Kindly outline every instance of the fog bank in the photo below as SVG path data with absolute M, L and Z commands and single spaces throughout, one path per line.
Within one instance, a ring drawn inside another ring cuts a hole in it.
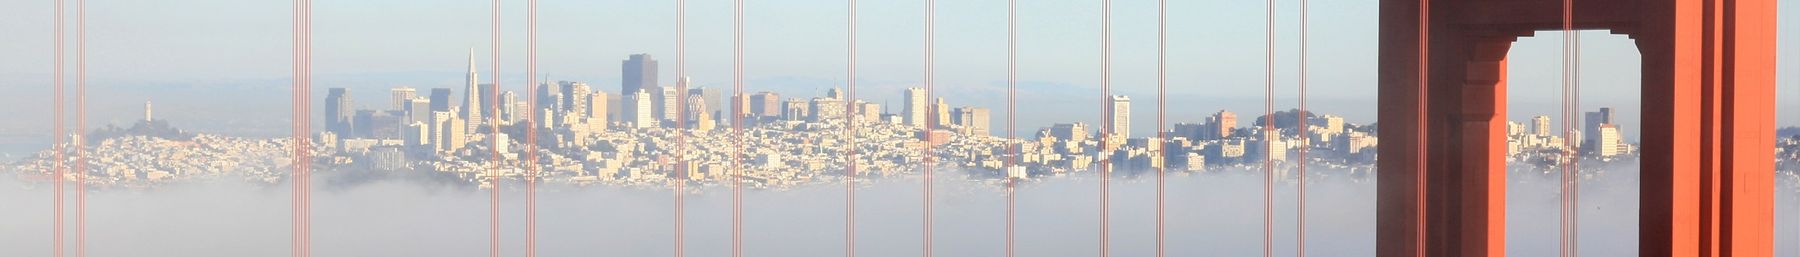
M 163 186 L 148 190 L 107 190 L 88 193 L 88 249 L 91 256 L 284 256 L 289 248 L 289 190 L 285 185 L 261 186 L 230 182 L 210 182 Z M 385 180 L 318 190 L 313 198 L 315 256 L 487 256 L 489 192 L 406 180 Z M 539 191 L 539 255 L 544 256 L 667 256 L 672 254 L 673 194 L 667 190 L 548 186 Z M 1262 175 L 1247 172 L 1198 175 L 1170 175 L 1167 181 L 1167 252 L 1173 256 L 1259 256 L 1262 242 Z M 747 256 L 842 256 L 844 241 L 844 187 L 839 184 L 806 187 L 785 191 L 747 190 L 744 199 L 744 251 Z M 1098 179 L 1085 175 L 1055 178 L 1024 184 L 1017 193 L 1017 248 L 1019 256 L 1094 256 L 1098 250 Z M 1338 176 L 1308 185 L 1308 253 L 1325 256 L 1374 256 L 1375 182 L 1354 182 Z M 936 253 L 948 256 L 998 256 L 1003 254 L 1005 195 L 989 184 L 946 179 L 936 184 Z M 886 179 L 858 189 L 856 222 L 859 256 L 919 256 L 922 236 L 921 182 L 916 179 Z M 1581 251 L 1588 256 L 1628 256 L 1636 254 L 1637 180 L 1635 171 L 1606 172 L 1582 185 Z M 1508 195 L 1508 254 L 1514 256 L 1550 256 L 1556 251 L 1558 214 L 1554 175 L 1511 174 Z M 50 255 L 52 199 L 48 185 L 0 181 L 0 240 L 0 256 L 46 256 Z M 1146 178 L 1117 178 L 1112 187 L 1112 250 L 1119 256 L 1153 255 L 1155 183 Z M 687 247 L 689 256 L 729 256 L 731 191 L 715 187 L 687 196 Z M 1779 194 L 1777 243 L 1779 256 L 1798 255 L 1794 180 L 1783 175 Z M 523 192 L 512 189 L 503 190 L 503 251 L 508 256 L 523 256 Z M 1294 254 L 1294 184 L 1278 183 L 1275 234 L 1276 257 Z

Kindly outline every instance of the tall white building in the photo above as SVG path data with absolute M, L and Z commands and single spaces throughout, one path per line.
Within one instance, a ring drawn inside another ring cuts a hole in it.
M 482 123 L 484 117 L 482 110 L 486 108 L 482 100 L 478 83 L 479 79 L 477 74 L 473 48 L 471 47 L 468 58 L 468 70 L 466 76 L 466 81 L 465 100 L 462 106 L 462 118 L 467 124 L 467 131 L 475 131 Z
M 905 88 L 904 99 L 903 120 L 904 124 L 912 126 L 924 126 L 926 119 L 926 97 L 924 88 Z
M 1621 154 L 1628 150 L 1626 145 L 1623 141 L 1622 132 L 1619 127 L 1613 124 L 1600 124 L 1598 127 L 1598 133 L 1590 143 L 1592 144 L 1596 154 L 1601 157 L 1610 157 Z
M 519 114 L 520 110 L 515 107 L 520 106 L 520 102 L 516 93 L 512 91 L 505 91 L 500 94 L 498 113 L 501 124 L 510 124 L 518 121 L 523 120 L 524 116 Z
M 1109 131 L 1113 134 L 1125 138 L 1130 138 L 1130 101 L 1129 97 L 1122 95 L 1113 95 L 1110 100 L 1110 111 L 1108 115 Z
M 144 121 L 148 122 L 153 120 L 153 113 L 152 104 L 150 100 L 146 100 L 144 107 Z
M 1613 124 L 1611 108 L 1603 107 L 1598 111 L 1585 113 L 1584 126 L 1583 134 L 1589 136 L 1583 140 L 1575 141 L 1582 144 L 1585 149 L 1591 145 L 1601 147 L 1609 146 L 1607 141 L 1601 141 L 1602 129 L 1603 125 Z
M 688 82 L 688 78 L 684 78 L 678 79 L 676 87 L 660 87 L 656 95 L 656 106 L 653 108 L 657 109 L 657 120 L 662 120 L 673 121 L 681 117 L 680 112 L 684 111 L 680 105 L 682 97 L 686 93 L 678 89 L 686 86 Z
M 642 128 L 657 127 L 659 123 L 657 118 L 653 116 L 653 100 L 648 92 L 644 90 L 639 90 L 631 95 L 628 99 L 627 105 L 632 107 L 634 113 L 627 115 L 628 121 L 633 127 Z
M 927 118 L 929 125 L 934 128 L 940 128 L 950 124 L 950 114 L 949 106 L 944 98 L 940 97 L 926 109 L 928 114 Z

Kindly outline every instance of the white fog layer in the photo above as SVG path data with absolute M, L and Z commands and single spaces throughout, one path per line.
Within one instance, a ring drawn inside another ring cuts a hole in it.
M 290 189 L 284 185 L 263 186 L 234 182 L 203 182 L 166 185 L 144 190 L 97 190 L 87 193 L 87 249 L 90 256 L 285 256 L 290 249 Z M 313 195 L 313 241 L 317 256 L 486 256 L 488 252 L 489 192 L 409 180 L 389 180 L 354 185 L 322 186 Z M 538 194 L 538 243 L 540 256 L 664 256 L 673 254 L 673 194 L 665 190 L 594 187 L 545 186 Z M 1167 252 L 1172 256 L 1259 256 L 1262 246 L 1262 175 L 1245 173 L 1214 173 L 1206 175 L 1172 174 L 1167 179 Z M 812 185 L 787 191 L 744 190 L 744 253 L 748 256 L 841 256 L 844 244 L 844 186 Z M 1017 247 L 1019 256 L 1094 256 L 1098 250 L 1098 180 L 1087 175 L 1051 178 L 1023 184 L 1017 195 Z M 1308 253 L 1317 256 L 1373 256 L 1375 239 L 1375 182 L 1335 178 L 1314 180 L 1308 187 Z M 936 185 L 936 252 L 945 256 L 998 256 L 1004 254 L 1005 195 L 989 184 L 943 179 Z M 858 189 L 856 223 L 859 256 L 918 256 L 922 248 L 921 185 L 918 179 L 886 179 Z M 1637 248 L 1637 178 L 1634 171 L 1604 172 L 1582 183 L 1580 246 L 1583 256 L 1633 256 Z M 1507 249 L 1510 256 L 1548 256 L 1556 253 L 1558 212 L 1554 175 L 1513 173 L 1508 184 Z M 0 188 L 0 256 L 48 256 L 51 251 L 52 197 L 48 184 L 8 181 Z M 1114 179 L 1112 195 L 1112 250 L 1119 256 L 1153 255 L 1155 182 L 1152 177 Z M 686 253 L 692 256 L 726 256 L 730 253 L 730 188 L 711 187 L 687 197 Z M 504 256 L 524 255 L 524 193 L 515 185 L 506 185 L 501 202 Z M 1781 175 L 1778 197 L 1776 249 L 1779 256 L 1798 255 L 1794 179 Z M 1281 181 L 1276 188 L 1275 256 L 1292 256 L 1295 245 L 1295 186 Z

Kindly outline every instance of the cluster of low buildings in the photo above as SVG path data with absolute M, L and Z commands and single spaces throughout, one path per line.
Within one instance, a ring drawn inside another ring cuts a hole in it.
M 1510 162 L 1544 166 L 1554 166 L 1581 160 L 1608 161 L 1636 157 L 1637 146 L 1626 141 L 1624 127 L 1614 122 L 1612 109 L 1603 107 L 1593 112 L 1586 112 L 1579 127 L 1570 126 L 1553 129 L 1551 116 L 1535 116 L 1527 123 L 1508 121 L 1507 126 L 1507 155 Z M 1574 121 L 1564 120 L 1570 123 Z
M 122 136 L 97 140 L 87 147 L 88 151 L 74 151 L 66 147 L 59 164 L 55 150 L 41 151 L 31 158 L 12 165 L 15 169 L 51 177 L 59 167 L 66 181 L 82 180 L 91 185 L 106 186 L 139 186 L 198 178 L 227 178 L 269 182 L 278 181 L 291 172 L 293 148 L 289 139 L 254 139 L 206 134 L 197 134 L 190 138 L 176 139 L 137 135 Z

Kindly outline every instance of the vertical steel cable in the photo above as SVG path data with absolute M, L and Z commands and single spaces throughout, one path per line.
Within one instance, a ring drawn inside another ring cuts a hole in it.
M 925 124 L 922 136 L 924 140 L 922 157 L 923 163 L 923 182 L 924 186 L 923 211 L 924 227 L 923 256 L 928 257 L 933 256 L 934 252 L 933 238 L 934 234 L 934 212 L 933 207 L 934 187 L 933 172 L 935 159 L 932 150 L 931 135 L 938 117 L 936 107 L 931 107 L 934 108 L 927 111 Z M 924 0 L 925 24 L 924 79 L 926 102 L 935 97 L 934 87 L 935 27 L 935 0 Z
M 294 84 L 294 121 L 295 125 L 293 146 L 294 150 L 293 164 L 294 170 L 293 199 L 293 257 L 311 257 L 310 211 L 311 173 L 310 167 L 313 146 L 309 139 L 310 130 L 311 90 L 311 0 L 294 0 L 294 15 Z
M 1157 138 L 1155 142 L 1156 158 L 1160 158 L 1164 164 L 1156 166 L 1157 177 L 1156 186 L 1156 202 L 1155 255 L 1159 257 L 1164 256 L 1165 244 L 1165 205 L 1167 153 L 1166 147 L 1167 135 L 1165 130 L 1166 94 L 1166 26 L 1167 22 L 1166 0 L 1158 0 L 1157 17 L 1158 21 L 1157 38 L 1157 115 L 1156 127 Z
M 733 161 L 731 168 L 734 172 L 732 179 L 732 214 L 731 227 L 732 257 L 742 257 L 742 182 L 745 178 L 744 173 L 746 169 L 743 165 L 743 147 L 745 139 L 743 129 L 743 119 L 747 110 L 741 109 L 749 103 L 732 103 L 733 108 L 732 121 L 734 142 Z M 744 97 L 742 68 L 743 64 L 743 28 L 743 0 L 733 0 L 734 11 L 733 16 L 733 93 L 735 101 L 747 101 L 748 99 Z
M 490 257 L 500 257 L 501 248 L 500 221 L 500 194 L 501 187 L 499 159 L 498 124 L 497 119 L 489 119 L 487 122 L 490 130 L 489 141 L 492 162 L 489 167 L 488 178 L 491 185 L 490 192 Z M 491 17 L 491 50 L 493 81 L 488 90 L 496 90 L 500 84 L 500 77 L 501 12 L 501 0 L 492 0 Z M 486 107 L 488 116 L 496 116 L 498 92 L 494 92 L 494 97 L 488 97 Z M 468 92 L 469 98 L 482 97 L 486 95 L 479 92 Z M 473 115 L 468 115 L 471 123 L 478 122 Z M 468 106 L 465 108 L 485 108 L 478 106 Z M 469 133 L 479 133 L 473 131 Z
M 52 109 L 53 117 L 53 129 L 50 134 L 52 138 L 52 178 L 54 182 L 53 191 L 53 257 L 63 257 L 66 250 L 65 243 L 65 189 L 66 172 L 64 168 L 66 162 L 65 155 L 68 151 L 64 141 L 66 111 L 65 96 L 65 38 L 65 5 L 63 0 L 54 0 L 54 28 L 53 93 L 54 97 Z
M 1573 28 L 1573 0 L 1563 0 L 1561 8 L 1563 40 L 1562 51 L 1561 97 L 1562 103 L 1560 112 L 1563 143 L 1559 193 L 1560 202 L 1559 243 L 1560 256 L 1569 257 L 1576 256 L 1574 244 L 1576 204 L 1574 198 L 1575 185 L 1577 179 L 1575 165 L 1579 160 L 1574 147 L 1577 143 L 1573 138 L 1573 123 L 1577 122 L 1576 114 L 1580 110 L 1573 106 L 1576 100 L 1574 84 L 1575 78 L 1573 72 L 1577 53 L 1576 33 Z
M 76 178 L 75 191 L 75 219 L 74 223 L 75 245 L 75 257 L 86 257 L 86 187 L 89 177 L 86 156 L 88 151 L 86 126 L 87 92 L 86 31 L 86 0 L 76 0 L 76 14 L 75 57 L 76 83 L 74 91 L 76 117 L 74 131 L 77 139 L 72 142 L 75 147 L 73 154 L 73 170 Z
M 1427 228 L 1430 221 L 1429 210 L 1429 182 L 1428 151 L 1430 130 L 1428 113 L 1430 88 L 1430 28 L 1431 0 L 1419 0 L 1419 19 L 1418 58 L 1417 91 L 1415 125 L 1416 134 L 1415 163 L 1415 216 L 1417 220 L 1415 224 L 1415 256 L 1423 257 L 1427 255 L 1429 233 Z
M 1570 256 L 1580 256 L 1579 248 L 1580 214 L 1580 189 L 1581 181 L 1579 163 L 1581 156 L 1579 151 L 1571 151 L 1571 157 L 1572 161 L 1569 168 L 1572 172 L 1569 186 L 1570 200 L 1570 233 Z M 1567 35 L 1571 38 L 1571 45 L 1573 54 L 1570 58 L 1572 59 L 1569 69 L 1570 77 L 1570 111 L 1569 116 L 1572 123 L 1577 121 L 1581 112 L 1581 97 L 1580 75 L 1581 43 L 1579 31 L 1573 31 Z
M 1111 43 L 1112 27 L 1111 20 L 1112 0 L 1102 0 L 1102 28 L 1101 43 L 1102 47 L 1101 68 L 1101 116 L 1100 151 L 1096 153 L 1100 164 L 1098 175 L 1100 183 L 1100 211 L 1099 256 L 1103 257 L 1110 256 L 1110 180 L 1111 166 L 1110 153 L 1106 153 L 1106 148 L 1113 134 L 1118 133 L 1113 126 L 1113 113 L 1114 109 L 1111 103 Z
M 526 257 L 537 257 L 537 187 L 541 177 L 537 160 L 536 143 L 537 128 L 531 111 L 527 111 L 525 129 L 526 137 L 524 165 L 528 173 L 526 177 L 526 239 L 525 252 Z M 536 92 L 533 88 L 544 82 L 537 81 L 537 50 L 538 0 L 527 0 L 527 64 L 527 105 L 537 109 Z M 513 115 L 517 115 L 517 107 L 508 106 L 514 109 Z M 497 142 L 497 144 L 505 144 L 509 142 Z M 496 89 L 495 96 L 500 93 Z M 496 70 L 496 76 L 500 71 Z M 495 87 L 500 88 L 497 83 Z
M 685 20 L 686 9 L 685 0 L 675 0 L 676 22 L 677 70 L 678 78 L 676 88 L 676 103 L 675 128 L 671 130 L 675 135 L 674 153 L 676 174 L 673 178 L 674 198 L 674 257 L 685 257 L 685 186 L 688 182 L 690 169 L 686 154 L 687 144 L 685 136 L 689 130 L 687 126 L 688 108 L 688 86 L 691 82 L 686 73 L 685 52 Z
M 846 163 L 845 184 L 846 195 L 845 256 L 852 257 L 856 256 L 855 237 L 855 222 L 857 163 L 856 153 L 857 149 L 856 140 L 856 116 L 860 114 L 855 100 L 856 82 L 856 34 L 856 0 L 848 0 L 847 39 L 846 82 L 847 90 L 844 101 L 846 152 L 845 159 Z
M 1263 256 L 1268 257 L 1273 256 L 1273 217 L 1274 209 L 1273 190 L 1275 178 L 1275 170 L 1274 155 L 1278 150 L 1273 148 L 1275 141 L 1280 139 L 1279 130 L 1275 125 L 1275 116 L 1273 104 L 1274 72 L 1275 38 L 1276 0 L 1266 0 L 1265 65 L 1264 123 L 1262 128 L 1263 144 L 1262 151 L 1264 168 L 1263 201 L 1263 231 L 1262 246 Z
M 1021 155 L 1019 143 L 1015 135 L 1016 99 L 1017 41 L 1016 22 L 1017 18 L 1016 11 L 1017 0 L 1008 0 L 1007 31 L 1008 35 L 1007 68 L 1007 119 L 1006 124 L 1008 152 L 1011 156 L 1005 159 L 1008 171 L 1006 184 L 1007 209 L 1005 253 L 1007 257 L 1015 256 L 1016 211 L 1017 183 L 1019 178 L 1009 172 L 1014 169 Z
M 1308 71 L 1309 35 L 1308 31 L 1309 23 L 1308 0 L 1299 0 L 1299 39 L 1299 74 L 1298 78 L 1299 94 L 1297 119 L 1298 123 L 1297 134 L 1302 143 L 1297 152 L 1298 157 L 1297 176 L 1296 246 L 1296 257 L 1302 257 L 1306 255 L 1307 179 L 1308 152 L 1312 146 L 1308 121 L 1310 114 L 1307 107 L 1308 85 Z

